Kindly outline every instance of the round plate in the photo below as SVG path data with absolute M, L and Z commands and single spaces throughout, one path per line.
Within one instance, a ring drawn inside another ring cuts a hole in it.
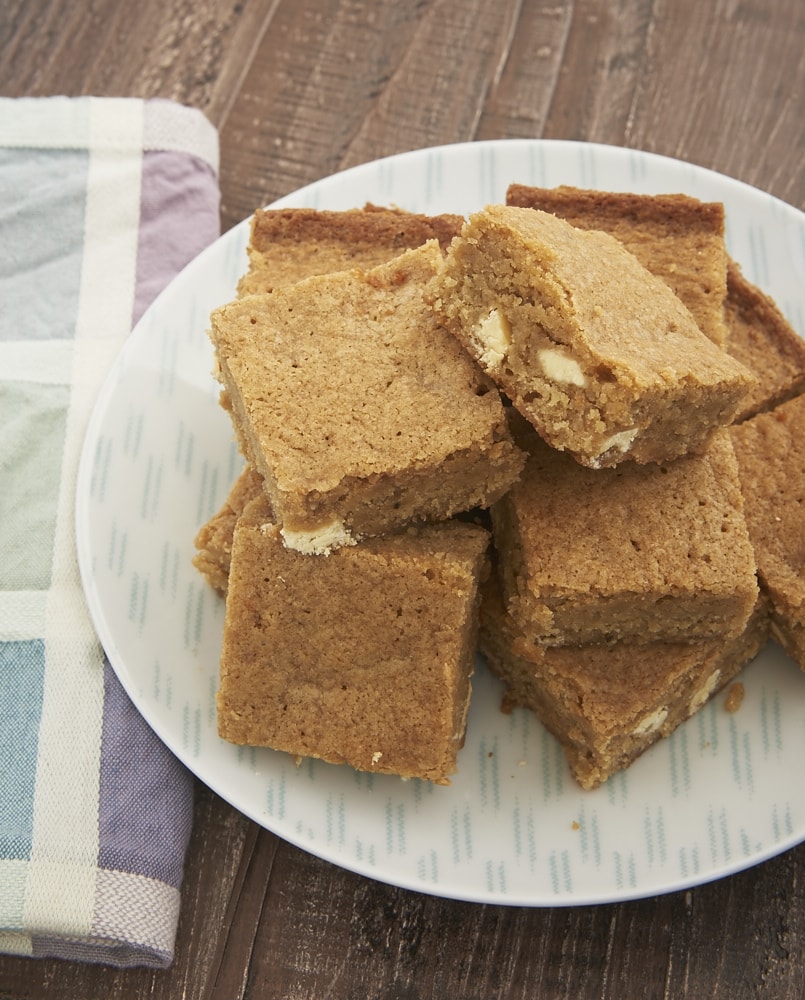
M 747 693 L 739 712 L 728 713 L 722 696 L 594 793 L 575 786 L 557 744 L 528 711 L 499 712 L 501 685 L 479 662 L 460 769 L 449 788 L 305 760 L 299 767 L 285 753 L 231 746 L 217 737 L 215 700 L 224 605 L 192 566 L 194 532 L 220 507 L 241 465 L 228 417 L 218 404 L 207 327 L 209 311 L 234 297 L 237 279 L 246 268 L 247 219 L 206 250 L 164 291 L 131 334 L 96 404 L 85 442 L 77 487 L 77 541 L 82 580 L 97 632 L 124 687 L 155 731 L 200 779 L 244 813 L 290 842 L 347 869 L 399 886 L 453 898 L 520 905 L 565 905 L 628 899 L 691 886 L 755 864 L 805 839 L 805 801 L 798 778 L 805 750 L 805 676 L 772 644 L 741 675 Z M 625 149 L 558 141 L 514 140 L 444 146 L 390 157 L 320 180 L 275 205 L 344 209 L 370 202 L 426 213 L 467 213 L 504 198 L 508 183 L 575 186 L 647 193 L 680 192 L 726 204 L 729 251 L 802 332 L 805 303 L 805 215 L 735 180 L 681 162 Z

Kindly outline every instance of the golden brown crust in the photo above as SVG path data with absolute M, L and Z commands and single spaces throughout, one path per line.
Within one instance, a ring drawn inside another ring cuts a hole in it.
M 430 216 L 368 205 L 363 210 L 333 211 L 298 208 L 292 209 L 259 210 L 253 216 L 248 250 L 249 268 L 239 283 L 238 291 L 240 295 L 269 291 L 313 275 L 323 274 L 355 267 L 372 268 L 435 238 L 444 249 L 461 227 L 462 217 L 454 215 Z
M 390 256 L 395 256 L 404 250 L 416 248 L 430 239 L 437 239 L 444 250 L 459 230 L 463 220 L 461 216 L 448 214 L 432 216 L 370 205 L 362 209 L 334 211 L 298 208 L 257 210 L 254 215 L 251 228 L 251 245 L 260 252 L 265 252 L 279 243 L 313 243 L 330 240 L 344 245 L 346 254 L 354 245 L 377 245 L 388 251 Z
M 767 411 L 805 391 L 805 341 L 796 333 L 773 300 L 744 276 L 738 264 L 731 260 L 728 271 L 728 292 L 726 312 L 729 334 L 726 350 L 752 372 L 758 380 L 756 386 L 750 390 L 736 419 L 744 420 L 760 412 Z
M 723 203 L 703 202 L 682 194 L 644 195 L 629 193 L 595 191 L 566 186 L 549 189 L 512 184 L 507 191 L 507 204 L 538 209 L 557 215 L 578 228 L 603 230 L 616 238 L 651 272 L 665 281 L 690 310 L 703 333 L 716 344 L 723 345 L 727 336 L 724 309 L 727 293 L 726 275 L 728 258 L 724 240 L 725 218 Z
M 734 427 L 730 431 L 738 460 L 749 534 L 755 550 L 761 587 L 770 600 L 773 634 L 805 671 L 805 395 L 800 395 L 771 411 L 762 413 Z
M 548 189 L 513 183 L 507 189 L 506 204 L 524 207 L 535 207 L 554 212 L 573 224 L 589 228 L 602 228 L 606 231 L 622 226 L 625 233 L 636 227 L 659 227 L 659 231 L 666 235 L 687 236 L 693 229 L 724 237 L 725 217 L 723 204 L 719 202 L 704 202 L 681 193 L 646 195 L 629 192 L 606 192 L 564 185 Z
M 233 537 L 236 522 L 249 502 L 261 494 L 263 487 L 262 477 L 250 466 L 246 465 L 236 480 L 222 506 L 211 519 L 198 530 L 194 542 L 197 552 L 192 562 L 218 593 L 226 595 Z

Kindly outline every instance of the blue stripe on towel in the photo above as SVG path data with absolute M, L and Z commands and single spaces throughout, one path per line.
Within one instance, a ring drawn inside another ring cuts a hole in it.
M 42 340 L 73 337 L 77 312 L 83 249 L 85 199 L 89 154 L 86 150 L 56 150 L 0 149 L 0 341 L 19 340 Z
M 42 707 L 45 666 L 44 642 L 40 639 L 0 643 L 0 703 L 4 706 L 3 725 L 0 729 L 0 778 L 4 792 L 0 800 L 0 859 L 29 859 L 31 850 L 33 830 L 33 810 L 37 763 L 37 746 Z
M 3 555 L 0 571 L 0 591 L 47 590 L 51 582 L 52 558 L 65 431 L 70 392 L 68 385 L 37 384 L 32 382 L 0 383 L 0 424 L 4 432 L 0 445 L 0 467 L 3 471 L 0 495 L 0 551 Z

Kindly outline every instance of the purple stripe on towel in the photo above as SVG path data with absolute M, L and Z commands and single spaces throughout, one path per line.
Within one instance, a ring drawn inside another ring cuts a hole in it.
M 144 154 L 135 300 L 133 319 L 135 324 L 157 295 L 182 268 L 219 236 L 219 200 L 210 196 L 217 188 L 212 168 L 203 160 L 180 153 L 161 151 L 149 151 Z
M 102 868 L 134 873 L 160 880 L 179 889 L 182 881 L 184 857 L 192 825 L 193 777 L 158 739 L 127 696 L 107 661 L 104 679 L 105 690 L 100 783 L 99 824 L 99 864 Z M 219 235 L 217 184 L 212 168 L 203 161 L 183 153 L 151 151 L 143 155 L 136 283 L 133 322 L 137 321 L 148 306 L 177 273 Z
M 107 661 L 104 667 L 104 697 L 99 807 L 99 864 L 102 868 L 134 873 L 160 880 L 177 888 L 181 886 L 184 857 L 191 830 L 193 786 L 192 776 L 155 735 L 128 697 Z
M 172 952 L 153 946 L 144 951 L 141 945 L 122 941 L 116 942 L 67 939 L 59 936 L 33 936 L 31 945 L 33 958 L 57 958 L 86 963 L 98 963 L 126 968 L 141 966 L 161 969 L 170 966 L 173 957 Z

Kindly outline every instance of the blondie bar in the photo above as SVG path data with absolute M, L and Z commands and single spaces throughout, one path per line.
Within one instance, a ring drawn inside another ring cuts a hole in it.
M 715 343 L 723 346 L 727 336 L 725 317 L 728 259 L 725 241 L 725 211 L 721 202 L 705 202 L 683 194 L 644 195 L 635 193 L 607 192 L 564 186 L 548 189 L 512 183 L 507 190 L 506 204 L 550 212 L 579 228 L 605 231 L 615 237 L 651 272 L 665 281 L 690 311 L 701 330 Z
M 708 640 L 695 642 L 598 645 L 546 648 L 533 644 L 506 611 L 495 586 L 485 586 L 481 609 L 480 646 L 490 668 L 506 685 L 502 708 L 510 713 L 516 706 L 532 710 L 563 747 L 573 777 L 584 789 L 593 789 L 630 764 L 660 738 L 668 736 L 736 676 L 761 648 L 769 634 L 764 602 L 759 600 L 741 633 L 728 640 Z
M 770 411 L 762 413 L 730 429 L 738 462 L 749 533 L 755 550 L 761 589 L 769 598 L 772 634 L 805 671 L 805 395 L 800 395 Z
M 651 274 L 617 239 L 603 232 L 581 230 L 546 212 L 514 207 L 491 206 L 471 216 L 452 245 L 428 295 L 437 316 L 554 448 L 571 452 L 579 462 L 598 469 L 629 459 L 642 463 L 662 462 L 705 447 L 715 428 L 731 423 L 753 379 L 749 372 L 703 334 L 690 313 L 664 281 Z
M 463 217 L 455 215 L 430 216 L 368 205 L 363 209 L 336 211 L 299 208 L 257 210 L 252 217 L 248 250 L 249 265 L 238 286 L 239 295 L 269 291 L 305 277 L 358 267 L 368 269 L 392 259 L 407 249 L 413 249 L 435 238 L 444 249 L 461 228 Z
M 224 627 L 218 707 L 219 734 L 237 744 L 271 747 L 298 756 L 348 764 L 359 770 L 422 778 L 438 784 L 449 784 L 464 737 L 477 642 L 479 583 L 487 564 L 488 532 L 458 520 L 416 527 L 339 550 L 327 558 L 302 555 L 284 546 L 264 496 L 248 504 L 235 529 Z
M 805 389 L 805 346 L 772 299 L 745 278 L 739 265 L 728 256 L 725 243 L 725 215 L 722 203 L 704 202 L 683 194 L 650 195 L 589 190 L 566 186 L 548 189 L 512 183 L 507 192 L 507 204 L 538 209 L 555 214 L 579 228 L 604 230 L 617 238 L 648 270 L 665 280 L 691 312 L 702 331 L 752 372 L 758 383 L 751 387 L 735 420 L 743 420 L 757 412 L 771 408 Z
M 434 240 L 377 268 L 315 276 L 269 294 L 244 297 L 213 313 L 211 334 L 235 427 L 246 458 L 262 476 L 286 545 L 316 555 L 417 521 L 442 519 L 474 507 L 487 507 L 502 496 L 519 474 L 525 459 L 511 438 L 498 390 L 447 331 L 440 327 L 423 298 L 423 290 L 441 262 L 442 252 Z
M 756 376 L 757 384 L 750 390 L 735 421 L 747 419 L 757 413 L 772 409 L 779 404 L 805 391 L 805 341 L 797 334 L 773 300 L 760 289 L 746 279 L 738 265 L 731 261 L 728 270 L 728 294 L 726 310 L 729 332 L 727 351 L 747 367 Z
M 518 443 L 530 455 L 521 478 L 491 511 L 506 609 L 536 644 L 551 646 L 613 642 L 686 641 L 734 636 L 743 631 L 757 597 L 756 565 L 744 515 L 736 461 L 728 430 L 718 431 L 704 455 L 689 455 L 664 465 L 626 463 L 610 469 L 591 470 L 545 444 L 523 420 L 513 415 Z

